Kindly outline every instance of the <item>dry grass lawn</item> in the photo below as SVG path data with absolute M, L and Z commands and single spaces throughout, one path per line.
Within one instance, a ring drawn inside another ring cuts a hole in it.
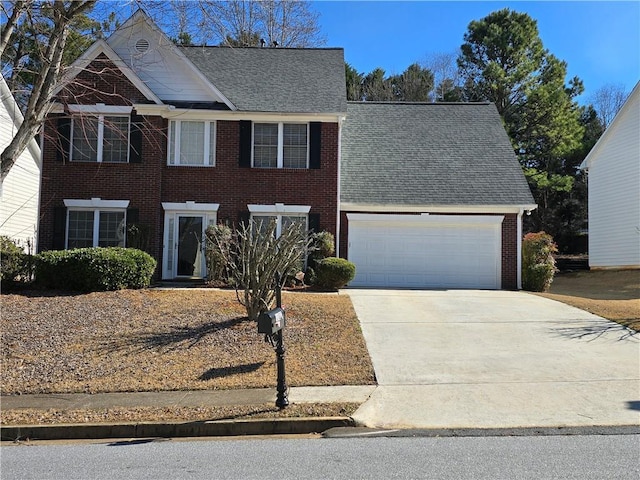
M 238 304 L 233 291 L 204 289 L 154 290 L 149 289 L 71 295 L 37 291 L 2 295 L 1 338 L 1 378 L 0 391 L 3 395 L 48 393 L 148 391 L 276 387 L 275 352 L 258 332 L 256 324 L 247 320 L 242 306 Z M 373 368 L 349 297 L 336 294 L 285 293 L 282 298 L 288 315 L 285 336 L 287 382 L 289 386 L 369 384 L 375 383 Z
M 549 291 L 539 295 L 568 304 L 587 311 L 629 327 L 640 332 L 640 270 L 594 270 L 560 274 L 556 276 Z

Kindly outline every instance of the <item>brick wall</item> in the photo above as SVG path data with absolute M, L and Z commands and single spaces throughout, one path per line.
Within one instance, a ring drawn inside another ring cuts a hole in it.
M 53 213 L 55 208 L 64 206 L 63 199 L 87 199 L 98 197 L 104 200 L 130 200 L 130 208 L 139 209 L 139 223 L 150 227 L 151 235 L 149 250 L 161 266 L 164 216 L 161 202 L 186 202 L 219 203 L 218 221 L 238 222 L 240 212 L 248 212 L 248 204 L 272 205 L 276 203 L 310 205 L 312 214 L 319 214 L 320 227 L 335 234 L 337 205 L 337 169 L 338 123 L 323 123 L 321 130 L 321 169 L 256 169 L 239 167 L 239 121 L 217 121 L 216 165 L 212 167 L 167 166 L 167 121 L 159 117 L 144 117 L 142 163 L 115 163 L 71 162 L 57 160 L 57 116 L 52 116 L 44 125 L 44 138 L 39 245 L 41 250 L 53 249 Z M 72 88 L 67 89 L 59 98 L 60 103 L 124 105 L 147 102 L 144 97 L 127 78 L 119 74 L 106 56 L 100 56 L 78 77 Z

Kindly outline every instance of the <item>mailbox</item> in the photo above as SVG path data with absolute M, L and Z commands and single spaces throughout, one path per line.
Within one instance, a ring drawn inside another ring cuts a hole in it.
M 277 308 L 261 314 L 258 318 L 258 333 L 265 334 L 272 334 L 277 332 L 282 329 L 285 325 L 285 311 L 281 308 Z

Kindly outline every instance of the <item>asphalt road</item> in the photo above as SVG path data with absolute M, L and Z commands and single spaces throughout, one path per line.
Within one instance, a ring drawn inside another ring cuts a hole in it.
M 140 440 L 95 444 L 45 445 L 11 445 L 0 448 L 1 479 L 183 479 L 401 479 L 424 478 L 449 479 L 536 479 L 640 479 L 640 435 L 594 435 L 589 436 L 474 437 L 432 438 L 321 438 L 171 441 L 167 440 Z

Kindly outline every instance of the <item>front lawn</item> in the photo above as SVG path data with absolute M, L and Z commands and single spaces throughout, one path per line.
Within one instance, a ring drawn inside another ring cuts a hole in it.
M 629 327 L 636 331 L 640 331 L 640 270 L 596 270 L 557 274 L 548 292 L 539 295 L 568 304 Z
M 108 392 L 250 388 L 276 388 L 275 352 L 257 331 L 256 324 L 247 320 L 245 310 L 236 301 L 235 292 L 210 289 L 178 289 L 174 290 L 132 290 L 78 294 L 35 292 L 1 295 L 2 307 L 0 352 L 2 356 L 0 392 L 4 395 L 37 393 Z M 373 369 L 349 296 L 333 294 L 285 293 L 282 298 L 288 315 L 285 336 L 287 382 L 289 386 L 370 384 L 375 383 Z

